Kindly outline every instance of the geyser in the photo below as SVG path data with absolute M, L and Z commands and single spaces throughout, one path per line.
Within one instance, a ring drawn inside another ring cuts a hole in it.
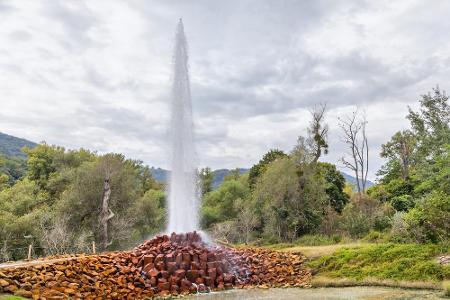
M 173 83 L 171 99 L 171 121 L 170 125 L 171 151 L 171 170 L 168 194 L 169 198 L 168 205 L 168 232 L 190 232 L 198 229 L 198 207 L 196 155 L 193 138 L 193 129 L 192 110 L 189 75 L 188 68 L 188 59 L 187 44 L 182 21 L 180 18 L 176 32 L 176 37 L 173 60 Z

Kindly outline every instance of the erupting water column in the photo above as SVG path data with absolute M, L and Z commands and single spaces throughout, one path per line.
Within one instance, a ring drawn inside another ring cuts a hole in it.
M 181 18 L 177 27 L 173 63 L 174 70 L 173 79 L 170 136 L 171 134 L 171 170 L 168 193 L 169 197 L 168 206 L 169 220 L 167 229 L 169 233 L 174 232 L 190 232 L 198 229 L 198 208 L 196 155 L 193 138 L 193 128 L 192 111 L 189 76 L 188 71 L 188 60 L 187 45 Z

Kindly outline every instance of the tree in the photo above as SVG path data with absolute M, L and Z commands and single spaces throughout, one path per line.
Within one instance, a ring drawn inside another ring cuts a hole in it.
M 224 181 L 231 180 L 238 180 L 240 178 L 241 174 L 241 169 L 237 168 L 231 170 L 230 171 L 226 177 L 225 175 Z
M 400 168 L 402 180 L 406 180 L 409 178 L 411 165 L 413 164 L 413 158 L 416 145 L 416 139 L 412 132 L 408 130 L 404 130 L 396 133 L 391 139 L 388 143 L 382 145 L 381 157 L 390 159 L 398 161 Z
M 249 199 L 250 193 L 248 186 L 237 180 L 229 180 L 223 182 L 217 189 L 205 195 L 202 205 L 202 227 L 206 229 L 211 227 L 213 224 L 236 218 L 238 210 L 234 204 L 238 201 Z
M 368 156 L 369 150 L 366 132 L 367 121 L 365 115 L 361 118 L 358 117 L 358 111 L 354 111 L 350 116 L 346 116 L 343 118 L 339 118 L 339 125 L 343 132 L 342 138 L 344 142 L 350 149 L 350 158 L 342 157 L 341 162 L 348 168 L 354 172 L 356 178 L 356 182 L 358 193 L 365 192 L 367 182 L 368 166 Z
M 87 233 L 93 235 L 93 237 L 102 248 L 114 248 L 131 238 L 132 225 L 135 219 L 131 209 L 136 200 L 142 196 L 142 183 L 139 179 L 137 166 L 133 161 L 125 159 L 123 155 L 115 154 L 106 154 L 93 161 L 84 162 L 72 172 L 70 183 L 57 206 L 57 214 L 68 216 L 67 225 L 74 237 L 78 235 Z M 112 211 L 114 216 L 110 218 Z
M 349 196 L 344 192 L 346 181 L 342 174 L 337 170 L 335 165 L 328 163 L 322 163 L 322 162 L 318 165 L 321 176 L 325 179 L 325 191 L 328 197 L 328 201 L 330 205 L 335 211 L 340 213 L 349 200 Z
M 307 130 L 308 136 L 307 143 L 312 152 L 314 156 L 314 161 L 317 162 L 320 157 L 323 153 L 328 155 L 328 131 L 329 129 L 328 124 L 325 123 L 326 104 L 321 104 L 314 107 L 311 111 L 312 119 Z
M 199 174 L 201 189 L 202 196 L 212 191 L 212 186 L 214 178 L 214 174 L 211 169 L 212 168 L 206 167 L 200 170 Z
M 450 107 L 447 94 L 438 87 L 433 88 L 433 94 L 429 93 L 425 95 L 422 95 L 422 99 L 419 100 L 420 104 L 420 110 L 416 112 L 409 108 L 409 113 L 407 116 L 411 123 L 412 131 L 416 138 L 418 143 L 418 153 L 424 158 L 429 158 L 435 155 L 441 154 L 445 149 L 445 144 L 450 144 Z
M 254 210 L 260 217 L 260 227 L 264 235 L 283 241 L 292 241 L 302 234 L 308 233 L 318 227 L 322 218 L 326 200 L 325 186 L 322 176 L 317 176 L 318 172 L 315 164 L 311 162 L 309 158 L 305 157 L 301 151 L 297 151 L 289 157 L 280 158 L 270 164 L 261 176 L 256 185 L 253 192 Z
M 272 149 L 268 151 L 258 163 L 252 166 L 249 172 L 249 179 L 248 177 L 250 189 L 251 188 L 252 190 L 258 179 L 265 171 L 265 170 L 269 164 L 276 160 L 287 156 L 283 151 L 276 149 Z

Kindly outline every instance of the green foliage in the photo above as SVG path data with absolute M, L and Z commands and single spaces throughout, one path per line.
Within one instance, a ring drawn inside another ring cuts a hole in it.
M 165 223 L 165 213 L 164 209 L 165 205 L 165 195 L 163 191 L 159 190 L 149 190 L 135 202 L 131 210 L 131 215 L 135 216 L 134 229 L 138 231 L 140 239 L 146 239 L 150 234 L 154 234 L 162 230 Z
M 316 167 L 316 163 L 310 163 L 304 160 L 303 154 L 299 154 L 288 158 L 281 158 L 271 163 L 254 188 L 253 197 L 255 201 L 255 210 L 260 216 L 261 226 L 265 234 L 275 236 L 284 241 L 294 240 L 301 235 L 310 232 L 320 224 L 322 218 L 327 196 L 325 192 L 325 185 L 322 177 Z
M 331 236 L 320 234 L 308 234 L 302 236 L 298 239 L 295 242 L 296 245 L 309 246 L 315 246 L 330 245 L 339 243 L 342 239 L 342 237 L 336 234 Z
M 392 198 L 391 201 L 391 203 L 394 209 L 395 209 L 398 211 L 407 211 L 414 207 L 415 204 L 412 197 L 409 195 L 400 195 L 402 196 L 397 196 Z
M 22 179 L 26 172 L 26 161 L 23 157 L 15 156 L 5 156 L 0 153 L 0 175 L 3 179 L 0 180 L 4 185 L 13 185 L 17 180 Z
M 237 217 L 238 211 L 235 205 L 238 201 L 249 199 L 250 192 L 247 185 L 237 180 L 227 180 L 215 190 L 205 195 L 203 200 L 202 209 L 202 218 L 201 222 L 203 228 L 209 228 L 215 223 L 221 222 L 227 220 L 233 219 Z
M 390 226 L 390 217 L 394 214 L 392 207 L 388 204 L 383 204 L 379 201 L 363 194 L 354 194 L 350 202 L 343 210 L 340 224 L 342 229 L 353 237 L 358 238 L 362 237 L 368 233 L 371 229 L 375 229 L 381 231 Z
M 439 265 L 435 260 L 436 256 L 449 250 L 450 249 L 428 244 L 423 245 L 417 244 L 380 244 L 376 245 L 365 246 L 358 248 L 350 248 L 339 250 L 332 255 L 322 257 L 311 262 L 310 266 L 316 269 L 318 272 L 331 277 L 345 277 L 360 280 L 369 277 L 381 279 L 406 280 L 422 280 L 439 281 L 450 278 L 450 266 Z
M 429 241 L 433 242 L 448 241 L 450 237 L 450 198 L 447 194 L 437 191 L 430 194 L 420 201 L 416 207 L 408 212 L 404 217 L 409 233 L 419 242 L 425 242 Z
M 211 169 L 212 168 L 207 167 L 206 168 L 202 168 L 199 173 L 200 185 L 202 195 L 204 195 L 212 191 L 212 186 L 214 178 L 214 174 Z
M 23 250 L 33 241 L 37 253 L 52 254 L 65 253 L 69 251 L 85 251 L 91 241 L 98 241 L 100 236 L 100 215 L 105 178 L 109 180 L 111 191 L 109 206 L 114 215 L 108 223 L 108 228 L 110 243 L 109 249 L 118 249 L 139 241 L 151 234 L 160 231 L 165 221 L 164 204 L 164 194 L 161 190 L 161 186 L 152 178 L 149 167 L 143 166 L 141 161 L 128 160 L 119 154 L 108 154 L 100 156 L 85 150 L 65 150 L 64 148 L 43 144 L 31 149 L 24 149 L 29 156 L 27 163 L 28 169 L 26 177 L 17 181 L 11 186 L 3 186 L 0 191 L 0 260 L 22 258 L 27 252 Z
M 344 192 L 345 184 L 345 179 L 341 173 L 337 169 L 335 165 L 328 163 L 319 162 L 318 164 L 321 175 L 324 179 L 326 184 L 325 191 L 328 197 L 328 201 L 332 208 L 340 213 L 349 200 L 349 196 Z
M 249 172 L 249 177 L 248 179 L 250 188 L 253 189 L 253 188 L 257 182 L 258 178 L 264 173 L 268 165 L 274 161 L 280 158 L 286 157 L 286 155 L 283 151 L 276 149 L 272 149 L 264 155 L 262 159 L 256 165 L 252 166 L 252 167 Z

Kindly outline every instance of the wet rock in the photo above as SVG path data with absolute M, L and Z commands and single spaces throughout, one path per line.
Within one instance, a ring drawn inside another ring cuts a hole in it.
M 303 267 L 304 257 L 300 254 L 279 252 L 261 249 L 238 249 L 208 245 L 202 242 L 199 235 L 195 233 L 188 234 L 174 234 L 170 236 L 158 236 L 140 245 L 131 251 L 76 257 L 62 262 L 5 269 L 0 272 L 0 290 L 11 293 L 22 293 L 24 297 L 36 299 L 102 299 L 144 299 L 155 296 L 173 295 L 220 290 L 250 286 L 268 287 L 309 286 L 311 272 Z

